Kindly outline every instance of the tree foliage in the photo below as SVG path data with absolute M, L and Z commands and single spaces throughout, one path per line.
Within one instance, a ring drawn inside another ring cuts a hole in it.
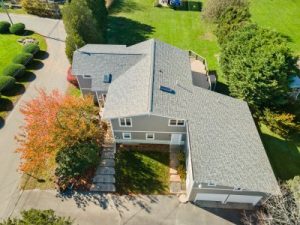
M 203 11 L 203 16 L 207 21 L 214 22 L 214 23 L 218 21 L 222 14 L 230 7 L 247 7 L 248 5 L 248 1 L 246 0 L 207 0 L 205 3 L 205 5 Z
M 68 181 L 73 178 L 83 175 L 87 170 L 94 167 L 98 162 L 98 158 L 99 146 L 92 142 L 83 142 L 60 150 L 57 155 L 56 158 L 57 167 L 55 173 L 57 176 L 63 178 L 61 181 Z
M 253 24 L 245 26 L 231 34 L 228 38 L 231 40 L 222 45 L 222 50 L 220 58 L 221 67 L 228 82 L 230 92 L 232 96 L 246 100 L 253 109 L 260 109 L 263 107 L 270 107 L 279 106 L 285 103 L 288 91 L 288 75 L 294 67 L 294 60 L 288 47 L 285 39 L 279 34 L 270 30 L 261 28 Z
M 66 45 L 66 53 L 70 61 L 72 61 L 73 52 L 77 49 L 88 43 L 97 44 L 101 43 L 105 43 L 105 38 L 107 18 L 107 11 L 104 0 L 78 0 L 74 1 L 71 1 L 71 3 L 66 4 L 62 11 L 63 15 L 63 20 L 67 34 Z
M 59 6 L 57 3 L 51 2 L 53 3 L 48 3 L 48 1 L 38 0 L 22 0 L 21 2 L 22 6 L 25 10 L 27 13 L 40 16 L 42 17 L 59 18 L 60 18 L 60 11 Z
M 49 163 L 54 163 L 56 154 L 60 149 L 72 146 L 80 142 L 90 140 L 88 141 L 100 142 L 103 135 L 102 129 L 96 116 L 98 111 L 94 107 L 93 98 L 79 98 L 62 94 L 57 91 L 54 91 L 49 94 L 42 90 L 39 90 L 39 96 L 28 102 L 22 106 L 21 111 L 25 118 L 25 125 L 21 129 L 21 133 L 16 137 L 20 145 L 20 147 L 16 150 L 21 154 L 22 162 L 20 168 L 22 171 L 30 173 L 39 168 L 46 168 Z
M 67 218 L 56 216 L 53 210 L 45 210 L 29 209 L 31 210 L 23 211 L 21 213 L 21 218 L 17 219 L 9 219 L 5 221 L 0 223 L 0 225 L 71 225 L 73 224 L 69 217 Z

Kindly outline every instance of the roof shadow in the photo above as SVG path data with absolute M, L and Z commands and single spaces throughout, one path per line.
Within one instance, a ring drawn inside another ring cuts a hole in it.
M 147 40 L 149 37 L 154 31 L 154 27 L 124 17 L 119 17 L 111 16 L 109 17 L 108 34 L 107 32 L 108 40 L 109 44 L 116 44 L 131 45 Z

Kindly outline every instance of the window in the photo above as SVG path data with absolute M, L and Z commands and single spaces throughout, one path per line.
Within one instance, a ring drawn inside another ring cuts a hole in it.
M 122 133 L 123 139 L 131 139 L 131 133 Z
M 154 140 L 155 138 L 155 134 L 153 133 L 146 133 L 146 140 Z
M 185 121 L 183 120 L 170 119 L 169 122 L 169 126 L 180 126 L 178 127 L 182 126 L 180 127 L 185 126 Z
M 83 75 L 83 78 L 89 78 L 90 80 L 91 76 L 92 75 Z
M 132 119 L 130 118 L 119 118 L 119 126 L 122 127 L 132 127 Z

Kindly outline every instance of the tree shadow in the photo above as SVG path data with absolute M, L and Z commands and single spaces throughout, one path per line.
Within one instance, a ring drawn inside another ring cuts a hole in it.
M 0 129 L 2 129 L 3 128 L 5 124 L 5 120 L 0 116 Z
M 23 75 L 22 77 L 17 78 L 17 81 L 20 82 L 31 82 L 36 79 L 36 75 L 32 72 L 30 71 L 26 71 Z
M 300 152 L 296 145 L 300 139 L 298 135 L 293 138 L 299 138 L 296 140 L 284 140 L 268 134 L 264 133 L 260 133 L 264 145 L 271 164 L 274 172 L 277 178 L 283 181 L 291 179 L 300 174 Z
M 241 222 L 243 213 L 249 213 L 253 211 L 249 210 L 251 211 L 248 210 L 234 209 L 214 208 L 210 208 L 200 207 L 205 210 L 207 210 L 206 211 L 224 219 L 225 220 L 229 221 L 234 224 L 239 225 L 243 225 L 242 220 Z
M 70 199 L 74 200 L 78 208 L 85 210 L 86 207 L 92 204 L 96 205 L 103 209 L 109 209 L 113 208 L 117 209 L 118 212 L 121 218 L 125 211 L 129 211 L 132 205 L 138 207 L 146 212 L 151 213 L 151 204 L 155 204 L 159 201 L 156 196 L 136 195 L 123 195 L 123 196 L 112 194 L 104 194 L 92 192 L 72 192 L 74 193 L 67 194 L 57 193 L 56 197 L 61 199 L 61 201 L 65 201 Z
M 182 1 L 181 4 L 181 6 L 173 8 L 175 9 L 173 10 L 184 11 L 202 11 L 202 2 L 194 1 Z
M 8 111 L 12 111 L 12 110 L 14 106 L 12 101 L 6 98 L 0 98 L 0 112 Z M 2 119 L 3 121 L 3 118 Z
M 136 3 L 135 1 L 131 0 L 114 0 L 112 4 L 110 5 L 109 9 L 109 13 L 111 14 L 123 12 L 123 13 L 127 13 L 139 10 L 143 10 L 144 9 L 141 5 Z
M 27 65 L 27 69 L 32 70 L 39 70 L 43 68 L 44 67 L 44 63 L 42 61 L 35 59 L 34 59 Z
M 131 45 L 147 40 L 152 33 L 154 32 L 154 28 L 153 27 L 146 24 L 143 24 L 137 21 L 132 20 L 124 17 L 118 17 L 110 16 L 109 19 L 108 31 L 107 35 L 108 35 L 109 44 L 118 44 Z
M 48 58 L 49 57 L 49 53 L 45 51 L 41 50 L 37 53 L 36 52 L 35 58 L 39 60 L 43 60 Z
M 23 35 L 20 36 L 30 36 L 34 34 L 34 32 L 30 30 L 25 30 L 23 34 Z
M 10 97 L 20 95 L 24 93 L 25 91 L 26 90 L 24 85 L 20 83 L 15 83 L 13 87 L 10 90 L 2 91 L 2 93 L 5 97 L 6 96 Z

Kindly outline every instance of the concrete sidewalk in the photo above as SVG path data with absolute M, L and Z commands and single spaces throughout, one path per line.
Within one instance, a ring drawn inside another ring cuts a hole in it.
M 37 88 L 44 88 L 48 91 L 55 89 L 57 89 L 64 92 L 67 88 L 66 73 L 69 64 L 65 54 L 65 44 L 63 41 L 65 37 L 64 27 L 61 21 L 41 18 L 32 16 L 22 15 L 12 15 L 13 21 L 21 21 L 26 24 L 27 28 L 31 29 L 45 36 L 48 47 L 48 57 L 42 61 L 43 65 L 41 69 L 34 71 L 36 78 L 29 86 L 16 105 L 13 110 L 6 119 L 4 127 L 0 131 L 0 219 L 5 218 L 9 216 L 19 197 L 19 190 L 18 190 L 21 174 L 17 171 L 20 161 L 19 155 L 14 152 L 17 148 L 17 143 L 14 136 L 19 132 L 19 127 L 24 124 L 24 120 L 23 116 L 20 112 L 20 106 L 31 99 L 37 96 Z M 0 20 L 7 19 L 6 15 L 0 14 Z
M 58 215 L 70 217 L 74 220 L 74 224 L 85 225 L 117 225 L 121 224 L 134 225 L 209 225 L 229 225 L 239 223 L 239 216 L 237 211 L 231 211 L 227 213 L 229 220 L 224 219 L 221 217 L 204 209 L 195 206 L 190 203 L 186 204 L 180 204 L 176 196 L 147 195 L 133 196 L 123 196 L 108 194 L 76 194 L 72 197 L 64 197 L 58 196 L 56 191 L 42 191 L 37 190 L 33 191 L 24 191 L 15 210 L 13 216 L 18 216 L 20 211 L 23 209 L 37 208 L 42 209 L 54 209 Z

